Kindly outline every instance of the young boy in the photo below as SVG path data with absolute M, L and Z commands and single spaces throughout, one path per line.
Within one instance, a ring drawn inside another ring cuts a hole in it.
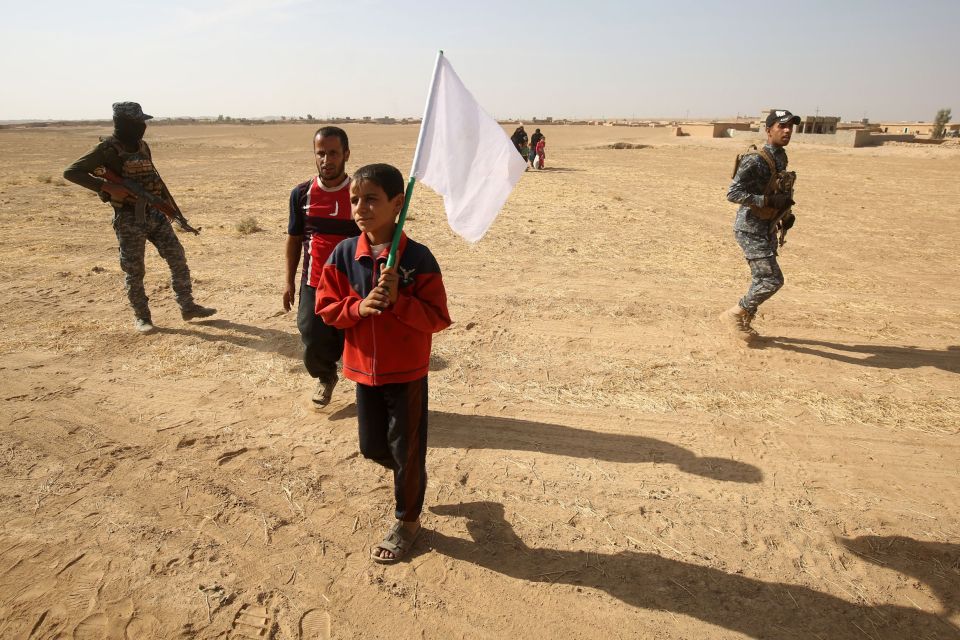
M 339 243 L 324 266 L 316 299 L 316 310 L 326 324 L 344 330 L 343 374 L 355 382 L 360 451 L 365 457 L 393 470 L 397 521 L 371 553 L 372 560 L 381 564 L 395 563 L 405 556 L 418 534 L 426 485 L 427 381 L 432 335 L 451 325 L 439 266 L 428 248 L 401 234 L 396 265 L 390 269 L 385 266 L 399 213 L 404 201 L 404 179 L 398 169 L 386 164 L 365 165 L 353 175 L 350 189 L 352 214 L 362 234 Z

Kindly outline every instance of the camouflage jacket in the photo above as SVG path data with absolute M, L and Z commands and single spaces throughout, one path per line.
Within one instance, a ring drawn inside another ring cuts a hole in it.
M 759 235 L 768 235 L 770 231 L 770 222 L 759 218 L 753 214 L 752 209 L 763 207 L 764 192 L 771 178 L 771 173 L 768 164 L 759 154 L 754 153 L 744 157 L 728 190 L 727 199 L 731 202 L 741 205 L 737 212 L 734 224 L 734 230 Z M 776 147 L 766 143 L 764 147 L 774 158 L 778 171 L 785 171 L 788 163 L 787 155 L 783 147 Z
M 172 197 L 156 170 L 152 162 L 152 154 L 146 140 L 141 140 L 136 152 L 119 151 L 114 137 L 103 137 L 96 147 L 70 165 L 63 173 L 64 178 L 97 193 L 102 189 L 105 179 L 96 175 L 97 169 L 104 168 L 126 178 L 130 178 L 139 183 L 147 190 L 164 199 L 172 201 Z M 136 167 L 132 175 L 126 160 L 127 156 L 136 156 L 135 161 Z M 133 208 L 134 198 L 122 204 L 128 208 Z M 120 207 L 121 203 L 112 202 L 113 207 Z

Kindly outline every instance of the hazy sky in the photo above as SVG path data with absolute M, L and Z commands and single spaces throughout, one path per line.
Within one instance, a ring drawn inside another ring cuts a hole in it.
M 785 107 L 802 114 L 839 115 L 846 119 L 930 120 L 940 107 L 951 107 L 960 119 L 959 0 L 918 0 L 911 2 L 845 0 L 792 2 L 552 0 L 548 1 L 452 0 L 408 3 L 373 0 L 216 0 L 103 3 L 0 0 L 0 120 L 31 118 L 56 119 L 109 118 L 112 101 L 137 100 L 155 117 L 216 115 L 421 116 L 437 49 L 441 49 L 485 109 L 497 117 L 709 117 L 758 112 L 763 107 Z

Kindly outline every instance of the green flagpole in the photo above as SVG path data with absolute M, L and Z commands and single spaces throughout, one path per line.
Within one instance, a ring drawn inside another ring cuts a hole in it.
M 441 49 L 438 53 L 425 108 L 408 182 L 405 193 L 405 197 L 393 238 L 387 260 L 386 267 L 393 267 L 396 262 L 398 248 L 402 232 L 406 219 L 409 206 L 413 193 L 416 180 L 414 173 L 416 169 L 425 133 L 425 127 L 432 110 L 432 100 L 438 77 L 440 62 L 443 56 L 443 52 Z
M 405 192 L 405 198 L 391 244 L 386 265 L 388 267 L 393 267 L 396 262 L 397 253 L 402 232 L 406 220 L 409 204 L 414 190 L 415 178 L 412 174 L 409 179 Z

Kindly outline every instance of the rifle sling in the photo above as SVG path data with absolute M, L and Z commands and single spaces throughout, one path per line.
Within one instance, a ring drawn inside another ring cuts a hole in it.
M 771 176 L 764 193 L 765 196 L 772 195 L 775 191 L 778 172 L 774 159 L 764 146 L 758 149 L 758 153 L 765 161 L 771 173 Z

